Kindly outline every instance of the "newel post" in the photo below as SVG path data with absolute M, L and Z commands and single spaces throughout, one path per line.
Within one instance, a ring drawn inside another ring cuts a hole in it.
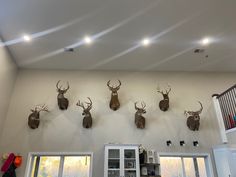
M 218 94 L 214 94 L 213 96 L 212 94 L 212 98 L 215 111 L 217 120 L 218 122 L 219 127 L 220 131 L 220 132 L 222 143 L 226 144 L 227 142 L 228 144 L 228 140 L 227 138 L 224 124 L 223 119 L 223 118 L 220 105 L 217 96 L 218 98 Z

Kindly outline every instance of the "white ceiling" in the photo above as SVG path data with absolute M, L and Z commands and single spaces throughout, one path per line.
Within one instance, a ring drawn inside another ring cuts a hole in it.
M 4 39 L 5 43 L 9 48 L 17 63 L 22 68 L 98 70 L 110 70 L 175 71 L 236 71 L 236 25 L 235 21 L 236 17 L 236 0 L 0 0 L 0 32 Z M 193 50 L 202 46 L 197 42 L 207 35 L 213 39 L 213 43 L 206 47 L 202 47 L 207 50 L 205 54 L 194 54 Z M 145 37 L 153 38 L 155 42 L 148 47 L 139 46 L 139 42 Z M 85 35 L 91 35 L 95 40 L 93 44 L 88 46 L 81 43 Z M 34 38 L 31 42 L 27 43 L 21 40 L 22 34 L 31 34 Z M 63 48 L 70 46 L 76 47 L 74 52 L 64 52 Z M 209 55 L 208 59 L 204 55 Z

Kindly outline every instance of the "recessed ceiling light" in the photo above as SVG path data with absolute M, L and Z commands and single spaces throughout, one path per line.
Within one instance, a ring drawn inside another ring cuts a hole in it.
M 93 41 L 91 37 L 87 36 L 84 37 L 84 42 L 87 44 L 91 44 Z
M 144 46 L 148 46 L 151 42 L 149 38 L 144 38 L 142 41 L 142 45 Z
M 31 41 L 31 37 L 28 35 L 23 35 L 23 40 L 27 42 Z
M 207 37 L 205 38 L 203 38 L 201 42 L 201 44 L 205 46 L 210 44 L 211 43 L 211 39 Z

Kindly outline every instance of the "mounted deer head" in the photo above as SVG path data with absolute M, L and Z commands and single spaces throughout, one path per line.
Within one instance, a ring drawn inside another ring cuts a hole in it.
M 117 91 L 119 90 L 121 85 L 121 81 L 119 80 L 118 79 L 119 85 L 117 86 L 110 86 L 110 79 L 107 83 L 108 88 L 109 88 L 112 93 L 111 94 L 111 98 L 110 103 L 109 105 L 111 109 L 115 111 L 119 109 L 120 105 L 119 98 L 118 100 L 118 95 Z
M 167 111 L 169 108 L 169 96 L 168 96 L 171 90 L 171 88 L 168 84 L 168 90 L 165 90 L 165 93 L 162 89 L 161 91 L 159 87 L 157 88 L 157 92 L 161 93 L 163 97 L 163 101 L 162 99 L 159 103 L 159 108 L 163 111 Z
M 92 117 L 90 111 L 92 108 L 92 102 L 90 98 L 88 97 L 89 102 L 85 102 L 86 105 L 87 103 L 87 107 L 84 106 L 84 103 L 81 103 L 79 100 L 78 103 L 76 105 L 81 107 L 83 108 L 83 112 L 82 115 L 84 116 L 83 121 L 83 127 L 86 128 L 91 128 L 92 126 Z
M 49 111 L 46 105 L 45 104 L 43 105 L 39 106 L 41 105 L 36 106 L 33 110 L 32 108 L 31 111 L 32 113 L 29 115 L 28 120 L 28 125 L 31 129 L 35 129 L 38 128 L 38 127 L 40 123 L 40 112 L 42 111 L 49 112 Z
M 59 80 L 56 85 L 57 90 L 58 94 L 57 98 L 59 109 L 64 110 L 66 110 L 67 109 L 69 104 L 69 100 L 68 99 L 64 97 L 64 94 L 69 90 L 70 86 L 69 87 L 69 82 L 67 82 L 67 86 L 66 88 L 62 88 L 62 85 L 59 86 L 60 80 Z
M 200 105 L 201 108 L 197 111 L 184 111 L 184 113 L 187 117 L 188 115 L 187 121 L 187 125 L 189 129 L 193 131 L 197 131 L 199 130 L 200 122 L 200 115 L 203 109 L 202 103 L 199 101 L 198 101 Z
M 135 105 L 134 103 L 136 111 L 135 116 L 135 123 L 137 127 L 137 128 L 142 129 L 146 128 L 145 127 L 145 118 L 141 115 L 144 114 L 146 113 L 145 106 L 146 108 L 146 104 L 143 102 L 141 102 L 141 104 L 142 108 L 138 107 L 137 106 L 137 102 L 135 102 Z

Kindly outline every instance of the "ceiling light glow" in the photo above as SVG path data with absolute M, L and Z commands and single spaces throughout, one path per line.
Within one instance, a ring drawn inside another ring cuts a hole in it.
M 146 38 L 145 37 L 142 41 L 142 45 L 144 46 L 148 46 L 151 42 L 150 39 Z
M 207 38 L 203 38 L 201 42 L 201 44 L 205 46 L 210 44 L 211 43 L 211 39 L 206 37 Z
M 84 42 L 87 44 L 91 44 L 93 41 L 91 37 L 87 36 L 84 37 Z
M 23 35 L 23 40 L 27 42 L 31 41 L 31 37 L 28 35 Z

